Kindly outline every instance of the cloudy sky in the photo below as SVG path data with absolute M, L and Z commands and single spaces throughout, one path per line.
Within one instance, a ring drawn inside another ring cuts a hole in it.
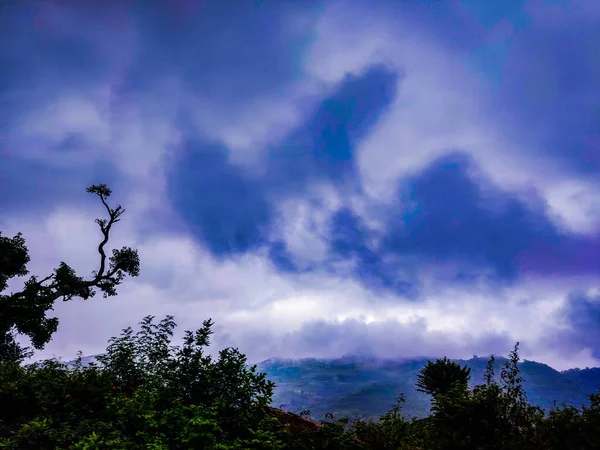
M 197 328 L 209 317 L 215 321 L 214 350 L 234 345 L 256 362 L 269 357 L 334 357 L 356 352 L 386 357 L 504 355 L 520 340 L 523 357 L 547 363 L 559 369 L 600 365 L 600 49 L 600 3 L 587 0 L 327 1 L 15 1 L 0 12 L 0 229 L 5 236 L 23 232 L 31 252 L 31 273 L 45 276 L 63 259 L 84 276 L 97 267 L 100 233 L 94 219 L 103 215 L 102 205 L 84 189 L 93 183 L 106 183 L 115 191 L 110 200 L 127 208 L 110 241 L 113 247 L 129 245 L 139 249 L 142 275 L 124 282 L 117 297 L 56 304 L 60 325 L 54 339 L 36 358 L 101 353 L 108 339 L 148 315 L 175 315 L 179 331 Z

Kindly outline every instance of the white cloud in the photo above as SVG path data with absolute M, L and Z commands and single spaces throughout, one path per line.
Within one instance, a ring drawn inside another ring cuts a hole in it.
M 26 113 L 18 128 L 11 130 L 10 141 L 19 142 L 19 150 L 12 155 L 20 158 L 38 161 L 50 166 L 71 168 L 91 165 L 99 161 L 104 156 L 97 150 L 108 144 L 110 137 L 110 128 L 108 122 L 103 116 L 101 95 L 97 93 L 90 93 L 86 95 L 64 92 L 62 97 L 52 102 L 48 103 Z M 82 142 L 72 148 L 49 153 L 48 149 L 59 145 L 71 136 L 85 138 Z
M 273 237 L 281 237 L 286 244 L 288 251 L 293 255 L 295 263 L 304 268 L 312 262 L 325 260 L 329 249 L 329 225 L 331 217 L 343 204 L 340 193 L 334 186 L 326 182 L 312 184 L 308 189 L 308 194 L 301 196 L 294 196 L 278 201 L 277 208 L 276 232 Z
M 557 215 L 557 222 L 570 231 L 581 234 L 594 234 L 600 225 L 600 183 L 594 183 L 589 181 L 572 179 L 570 180 L 562 180 L 548 185 L 545 190 L 546 198 L 551 214 Z
M 331 88 L 329 85 L 311 77 L 306 77 L 300 81 L 280 87 L 277 92 L 266 92 L 259 96 L 253 96 L 249 99 L 241 99 L 233 105 L 225 105 L 207 97 L 192 96 L 183 101 L 190 113 L 199 136 L 222 145 L 228 149 L 230 161 L 235 164 L 241 165 L 247 169 L 260 173 L 269 148 L 278 144 L 296 127 L 300 126 L 307 115 Z
M 98 297 L 86 301 L 58 302 L 55 312 L 62 322 L 54 340 L 37 357 L 57 355 L 69 360 L 79 348 L 86 354 L 102 352 L 109 337 L 120 333 L 120 329 L 136 324 L 144 315 L 153 314 L 159 319 L 168 313 L 176 316 L 179 338 L 184 329 L 197 329 L 204 319 L 212 317 L 218 327 L 213 352 L 224 345 L 236 345 L 254 361 L 273 356 L 327 356 L 360 350 L 362 344 L 374 348 L 382 356 L 409 357 L 439 351 L 454 357 L 467 357 L 484 351 L 477 342 L 487 339 L 490 332 L 505 333 L 512 339 L 534 344 L 522 355 L 530 359 L 559 362 L 559 358 L 549 350 L 535 345 L 549 328 L 559 323 L 554 315 L 576 282 L 545 283 L 540 280 L 526 281 L 518 286 L 491 292 L 489 288 L 453 288 L 434 282 L 424 283 L 424 301 L 412 302 L 391 294 L 375 294 L 353 280 L 320 273 L 297 275 L 281 275 L 260 253 L 217 262 L 190 237 L 158 234 L 137 239 L 134 216 L 116 228 L 114 247 L 131 244 L 139 249 L 142 266 L 141 277 L 124 281 L 117 297 L 105 299 Z M 24 232 L 31 250 L 33 273 L 47 273 L 61 258 L 73 265 L 80 274 L 85 274 L 97 265 L 96 244 L 98 236 L 92 214 L 59 209 L 44 220 L 18 224 Z M 312 340 L 309 332 L 318 321 L 324 321 L 325 333 L 333 333 L 334 345 Z M 588 355 L 582 354 L 580 364 L 591 365 Z M 426 278 L 434 281 L 436 268 L 432 267 Z M 575 359 L 568 359 L 569 364 L 580 363 Z
M 522 131 L 503 122 L 487 102 L 487 87 L 469 74 L 465 58 L 414 29 L 408 17 L 390 19 L 384 10 L 369 6 L 351 10 L 339 2 L 327 8 L 315 27 L 315 39 L 299 80 L 237 104 L 223 105 L 217 99 L 193 97 L 176 76 L 163 80 L 162 90 L 120 98 L 113 84 L 123 73 L 116 69 L 114 80 L 86 93 L 68 89 L 27 116 L 13 138 L 26 144 L 18 158 L 33 158 L 44 164 L 72 167 L 90 166 L 101 160 L 113 160 L 125 185 L 119 195 L 128 212 L 115 229 L 111 247 L 130 245 L 140 250 L 142 276 L 124 281 L 117 297 L 56 304 L 56 313 L 62 320 L 56 337 L 38 357 L 56 354 L 70 360 L 80 348 L 86 355 L 103 351 L 109 338 L 149 314 L 175 314 L 180 330 L 198 328 L 203 320 L 212 316 L 217 326 L 216 345 L 236 345 L 254 360 L 274 356 L 337 356 L 346 352 L 369 349 L 386 356 L 442 355 L 461 357 L 484 352 L 485 343 L 492 339 L 489 349 L 503 345 L 501 335 L 530 344 L 523 356 L 560 366 L 593 365 L 590 352 L 561 356 L 540 343 L 548 329 L 560 325 L 556 312 L 572 289 L 598 282 L 588 279 L 525 280 L 514 287 L 452 287 L 446 283 L 456 269 L 438 264 L 427 267 L 415 260 L 413 266 L 423 285 L 423 301 L 411 301 L 392 294 L 374 293 L 352 279 L 319 272 L 300 275 L 278 273 L 263 251 L 219 261 L 187 234 L 159 233 L 154 223 L 146 223 L 149 211 L 175 221 L 165 192 L 164 159 L 175 155 L 180 136 L 174 125 L 181 107 L 191 110 L 198 135 L 220 142 L 231 149 L 231 160 L 249 170 L 260 171 L 268 147 L 275 144 L 310 115 L 313 107 L 348 73 L 360 73 L 372 64 L 382 62 L 400 71 L 399 96 L 358 149 L 360 177 L 369 197 L 388 202 L 398 179 L 423 167 L 434 158 L 451 149 L 469 151 L 481 165 L 484 173 L 507 189 L 524 189 L 533 184 L 567 228 L 589 233 L 597 223 L 598 185 L 571 179 L 548 159 L 542 159 L 533 139 L 521 141 Z M 92 220 L 104 211 L 90 200 L 90 208 L 76 209 L 61 204 L 46 217 L 9 219 L 3 233 L 10 235 L 23 230 L 32 255 L 31 272 L 45 275 L 63 259 L 83 275 L 96 268 L 99 230 Z M 306 198 L 296 196 L 280 203 L 278 231 L 299 264 L 324 258 L 327 251 L 326 226 L 332 214 L 342 206 L 349 206 L 375 228 L 379 227 L 368 200 L 343 193 L 328 185 L 315 185 Z M 60 142 L 71 133 L 80 133 L 88 139 L 89 150 L 48 156 L 47 148 Z M 130 35 L 129 46 L 115 61 L 116 68 L 125 68 L 136 38 Z M 488 338 L 492 330 L 501 337 Z
M 370 197 L 383 202 L 392 201 L 398 179 L 421 169 L 437 157 L 454 150 L 465 151 L 472 155 L 481 168 L 483 174 L 501 187 L 518 193 L 534 186 L 548 202 L 559 223 L 576 232 L 588 232 L 599 223 L 594 210 L 600 199 L 599 184 L 577 180 L 556 160 L 539 157 L 546 153 L 539 146 L 536 135 L 509 121 L 495 107 L 489 87 L 468 71 L 468 55 L 458 53 L 440 41 L 435 41 L 423 30 L 416 30 L 409 17 L 369 8 L 347 8 L 343 2 L 337 2 L 325 11 L 318 24 L 313 50 L 306 64 L 312 74 L 329 82 L 339 81 L 348 73 L 360 73 L 373 64 L 384 63 L 401 73 L 397 98 L 358 149 L 358 163 L 363 186 Z M 578 201 L 572 201 L 575 193 Z

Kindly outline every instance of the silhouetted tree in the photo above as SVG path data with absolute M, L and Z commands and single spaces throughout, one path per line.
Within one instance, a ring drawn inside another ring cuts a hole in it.
M 417 391 L 426 393 L 435 398 L 440 395 L 446 395 L 454 389 L 467 391 L 471 369 L 465 366 L 463 366 L 444 357 L 444 358 L 438 359 L 434 362 L 430 361 L 423 367 L 418 376 L 418 380 L 416 384 Z
M 523 380 L 519 373 L 518 360 L 518 342 L 501 369 L 500 383 L 495 382 L 493 369 L 494 357 L 490 359 L 484 377 L 485 383 L 474 387 L 473 391 L 467 391 L 463 396 L 439 395 L 433 407 L 433 437 L 438 449 L 472 449 L 479 448 L 503 450 L 508 449 L 536 449 L 540 448 L 536 431 L 543 418 L 543 409 L 528 404 L 522 385 Z
M 86 300 L 95 295 L 97 289 L 103 292 L 104 297 L 116 295 L 116 288 L 122 281 L 126 275 L 135 276 L 139 275 L 139 260 L 137 251 L 128 247 L 112 250 L 112 256 L 107 258 L 104 248 L 108 241 L 111 229 L 125 211 L 120 204 L 113 209 L 106 202 L 112 191 L 104 184 L 88 187 L 86 192 L 98 195 L 108 214 L 108 219 L 95 219 L 101 230 L 103 238 L 98 247 L 100 258 L 99 269 L 93 273 L 90 280 L 79 277 L 69 265 L 62 261 L 52 274 L 40 280 L 35 276 L 31 276 L 24 284 L 24 288 L 20 291 L 8 294 L 0 294 L 0 361 L 21 361 L 32 354 L 30 349 L 21 347 L 15 340 L 16 333 L 28 336 L 35 349 L 42 349 L 50 340 L 58 325 L 58 317 L 47 317 L 47 312 L 52 309 L 56 300 L 68 301 L 76 297 Z M 0 292 L 6 290 L 10 278 L 26 276 L 28 272 L 26 267 L 30 260 L 24 237 L 19 233 L 11 239 L 0 234 Z

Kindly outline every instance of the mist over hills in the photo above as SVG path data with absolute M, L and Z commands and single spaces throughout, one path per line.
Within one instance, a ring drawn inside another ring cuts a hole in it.
M 309 409 L 314 417 L 320 419 L 328 412 L 333 412 L 337 417 L 362 418 L 377 418 L 393 407 L 399 394 L 405 393 L 404 415 L 408 417 L 427 417 L 430 409 L 430 399 L 426 394 L 416 391 L 415 385 L 418 373 L 429 359 L 423 358 L 408 360 L 391 360 L 354 356 L 347 356 L 342 358 L 329 360 L 310 359 L 296 360 L 272 358 L 258 364 L 258 368 L 268 374 L 268 378 L 277 384 L 271 405 L 295 412 Z M 560 372 L 543 363 L 525 360 L 519 364 L 529 402 L 547 410 L 552 408 L 555 400 L 559 406 L 563 403 L 577 407 L 588 404 L 587 395 L 596 391 L 600 386 L 600 368 L 572 369 Z M 485 369 L 489 358 L 480 357 L 467 360 L 454 360 L 471 368 L 471 387 L 483 383 Z M 494 367 L 497 381 L 506 358 L 497 357 Z
M 300 359 L 280 358 L 270 358 L 257 364 L 258 370 L 267 373 L 269 379 L 276 383 L 272 406 L 296 413 L 309 409 L 313 418 L 322 419 L 327 412 L 333 412 L 336 417 L 363 418 L 377 418 L 393 407 L 399 394 L 404 392 L 406 401 L 402 410 L 406 417 L 426 417 L 430 411 L 430 399 L 426 394 L 416 391 L 415 385 L 418 373 L 430 358 L 406 359 L 385 359 L 360 355 L 348 355 L 335 359 L 304 358 Z M 525 391 L 530 403 L 548 410 L 553 407 L 554 402 L 580 407 L 588 404 L 587 396 L 600 388 L 600 368 L 571 369 L 560 372 L 545 364 L 533 361 L 524 360 L 519 363 Z M 453 360 L 471 368 L 470 387 L 483 383 L 485 370 L 489 357 L 474 357 L 468 360 Z M 497 381 L 506 358 L 496 357 L 494 368 Z M 84 366 L 95 360 L 95 354 L 81 358 Z M 68 361 L 71 367 L 75 361 Z

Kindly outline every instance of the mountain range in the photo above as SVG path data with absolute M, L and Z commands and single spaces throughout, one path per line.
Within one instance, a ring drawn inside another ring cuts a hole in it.
M 405 417 L 425 418 L 430 413 L 430 397 L 416 390 L 417 375 L 429 359 L 393 360 L 348 356 L 337 359 L 326 360 L 318 359 L 304 359 L 298 360 L 271 358 L 258 364 L 258 369 L 267 373 L 269 379 L 276 383 L 272 406 L 295 412 L 310 410 L 313 418 L 320 419 L 328 412 L 334 413 L 335 417 L 375 419 L 394 407 L 396 398 L 403 392 L 406 400 L 402 410 Z M 559 406 L 563 404 L 579 407 L 589 404 L 588 395 L 600 389 L 600 368 L 572 369 L 560 372 L 543 363 L 525 360 L 519 363 L 524 388 L 530 403 L 548 410 L 552 408 L 555 400 Z M 469 360 L 454 360 L 471 368 L 470 387 L 484 383 L 484 374 L 489 358 L 474 357 Z M 494 367 L 497 381 L 505 358 L 496 358 Z
M 267 373 L 268 378 L 276 383 L 272 404 L 273 407 L 296 413 L 309 410 L 313 419 L 321 420 L 329 411 L 337 418 L 346 417 L 351 418 L 376 419 L 393 407 L 400 393 L 404 393 L 406 401 L 402 409 L 404 417 L 426 418 L 430 411 L 430 397 L 417 391 L 415 385 L 419 371 L 428 362 L 428 358 L 396 360 L 359 356 L 345 356 L 337 359 L 295 359 L 271 358 L 257 364 L 258 371 Z M 545 364 L 533 361 L 525 360 L 519 363 L 524 388 L 530 403 L 548 410 L 552 408 L 555 400 L 558 405 L 565 404 L 580 407 L 589 403 L 587 396 L 600 388 L 600 368 L 573 369 L 558 371 Z M 470 387 L 483 383 L 488 357 L 474 357 L 468 360 L 454 360 L 471 368 Z M 495 361 L 494 369 L 498 381 L 501 368 L 506 359 L 499 357 Z M 95 356 L 82 357 L 83 366 L 94 360 Z

